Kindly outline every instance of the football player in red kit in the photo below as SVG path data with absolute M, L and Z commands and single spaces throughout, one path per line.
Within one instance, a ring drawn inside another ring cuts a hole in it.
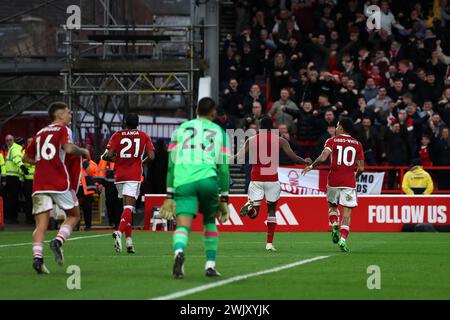
M 329 211 L 329 220 L 332 225 L 332 241 L 338 244 L 342 251 L 349 252 L 348 246 L 346 242 L 350 229 L 350 222 L 352 209 L 357 206 L 356 179 L 361 175 L 364 170 L 364 154 L 362 146 L 360 142 L 350 136 L 354 129 L 352 120 L 348 118 L 342 118 L 337 125 L 336 136 L 328 139 L 325 143 L 324 149 L 321 154 L 312 164 L 305 168 L 302 174 L 305 174 L 314 168 L 324 163 L 331 156 L 331 168 L 328 177 L 327 192 L 327 196 Z M 342 205 L 342 220 L 339 228 L 338 205 Z
M 90 159 L 89 151 L 78 147 L 71 141 L 70 130 L 66 127 L 71 124 L 72 113 L 64 102 L 55 102 L 50 105 L 49 113 L 52 123 L 39 131 L 31 144 L 27 147 L 23 161 L 36 164 L 33 187 L 33 214 L 35 218 L 36 228 L 33 233 L 33 268 L 40 274 L 49 272 L 44 264 L 43 255 L 43 243 L 49 220 L 49 214 L 55 203 L 66 212 L 67 217 L 60 229 L 55 239 L 50 242 L 50 247 L 54 254 L 56 262 L 61 266 L 64 261 L 61 247 L 68 238 L 80 219 L 80 213 L 75 193 L 70 188 L 70 178 L 65 162 L 66 155 L 81 156 Z
M 140 187 L 143 170 L 142 166 L 143 162 L 143 156 L 146 155 L 145 161 L 153 160 L 155 156 L 154 151 L 154 147 L 150 138 L 146 133 L 137 129 L 139 123 L 139 119 L 138 115 L 134 113 L 129 113 L 125 120 L 125 129 L 119 131 L 113 134 L 102 157 L 103 160 L 108 161 L 115 162 L 115 181 L 118 192 L 119 198 L 123 198 L 123 204 L 124 206 L 118 230 L 112 234 L 115 241 L 115 248 L 116 252 L 122 252 L 122 233 L 125 233 L 126 237 L 127 253 L 134 253 L 135 251 L 132 239 L 132 227 L 131 229 L 132 215 L 136 201 L 140 192 Z
M 275 230 L 277 224 L 276 217 L 276 210 L 277 202 L 280 198 L 281 188 L 278 178 L 279 154 L 279 149 L 282 149 L 291 160 L 298 164 L 311 164 L 311 158 L 304 159 L 296 155 L 286 140 L 278 135 L 272 133 L 272 119 L 265 117 L 260 120 L 260 130 L 258 134 L 248 139 L 243 147 L 234 158 L 241 159 L 245 154 L 250 153 L 250 162 L 252 162 L 251 180 L 248 190 L 248 202 L 240 209 L 240 215 L 243 216 L 247 215 L 253 219 L 257 216 L 263 199 L 266 199 L 268 210 L 266 251 L 277 251 L 273 245 L 273 241 Z

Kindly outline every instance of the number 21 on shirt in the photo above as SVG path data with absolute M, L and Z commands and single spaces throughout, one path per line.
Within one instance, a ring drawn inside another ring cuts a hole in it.
M 120 145 L 126 147 L 121 148 L 120 154 L 120 158 L 133 158 L 131 157 L 137 158 L 139 157 L 140 143 L 140 138 L 137 138 L 132 140 L 129 138 L 124 138 L 120 141 Z M 134 143 L 134 154 L 130 153 L 128 153 L 132 147 Z

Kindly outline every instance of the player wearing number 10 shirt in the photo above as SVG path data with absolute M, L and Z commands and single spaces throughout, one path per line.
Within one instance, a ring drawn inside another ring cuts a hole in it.
M 352 119 L 344 118 L 337 123 L 337 135 L 327 140 L 321 155 L 309 166 L 305 168 L 302 174 L 305 174 L 320 164 L 325 163 L 331 154 L 331 168 L 328 177 L 327 196 L 329 211 L 329 220 L 332 225 L 332 241 L 338 244 L 342 251 L 348 252 L 349 250 L 346 240 L 350 230 L 350 220 L 352 209 L 357 206 L 356 179 L 364 170 L 364 155 L 361 143 L 349 135 L 354 131 Z M 338 205 L 342 205 L 342 219 L 340 228 L 338 224 Z
M 124 232 L 126 236 L 127 253 L 131 253 L 135 252 L 131 235 L 132 231 L 131 225 L 133 212 L 135 204 L 140 192 L 140 186 L 142 174 L 143 156 L 146 155 L 145 161 L 154 160 L 154 147 L 150 138 L 146 133 L 137 129 L 139 123 L 139 119 L 138 115 L 134 113 L 129 113 L 125 120 L 125 129 L 117 132 L 113 134 L 107 146 L 107 150 L 102 157 L 103 160 L 110 161 L 115 159 L 115 179 L 118 192 L 119 198 L 123 198 L 123 210 L 118 230 L 112 234 L 115 241 L 114 245 L 116 252 L 121 252 L 122 248 L 121 236 Z

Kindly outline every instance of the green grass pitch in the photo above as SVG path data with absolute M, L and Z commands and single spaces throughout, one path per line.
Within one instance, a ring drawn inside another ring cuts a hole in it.
M 319 256 L 328 256 L 328 258 L 268 274 L 253 277 L 185 296 L 181 299 L 330 299 L 450 299 L 450 233 L 351 233 L 348 241 L 351 252 L 347 254 L 340 252 L 327 233 L 277 233 L 274 239 L 278 252 L 265 252 L 265 233 L 223 233 L 219 235 L 218 269 L 223 277 L 211 279 L 204 276 L 204 264 L 203 239 L 201 233 L 192 233 L 186 253 L 185 278 L 181 280 L 174 280 L 171 275 L 172 264 L 171 233 L 157 232 L 134 232 L 136 255 L 129 255 L 125 252 L 118 254 L 113 251 L 113 240 L 110 233 L 88 232 L 75 232 L 71 238 L 93 236 L 97 237 L 68 241 L 64 246 L 65 266 L 59 268 L 56 264 L 46 242 L 44 251 L 46 264 L 52 274 L 38 276 L 31 267 L 31 232 L 0 232 L 0 300 L 9 299 L 149 299 L 163 296 L 238 276 L 283 266 L 295 262 Z M 66 283 L 69 276 L 65 269 L 70 265 L 78 265 L 81 271 L 81 290 L 68 290 Z M 381 289 L 368 290 L 367 285 L 367 268 L 372 265 L 380 266 L 381 273 Z M 54 236 L 55 232 L 48 232 L 47 240 Z

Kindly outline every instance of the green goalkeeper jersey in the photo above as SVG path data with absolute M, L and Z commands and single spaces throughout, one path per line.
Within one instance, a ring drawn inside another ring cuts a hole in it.
M 229 181 L 228 158 L 230 154 L 228 138 L 227 134 L 216 124 L 209 120 L 202 118 L 198 118 L 193 120 L 185 122 L 174 132 L 168 149 L 169 153 L 169 168 L 173 163 L 173 187 L 177 187 L 210 177 L 219 175 L 219 179 L 224 183 L 220 183 L 222 192 L 229 190 Z M 171 185 L 172 179 L 168 179 L 168 187 L 172 187 Z

